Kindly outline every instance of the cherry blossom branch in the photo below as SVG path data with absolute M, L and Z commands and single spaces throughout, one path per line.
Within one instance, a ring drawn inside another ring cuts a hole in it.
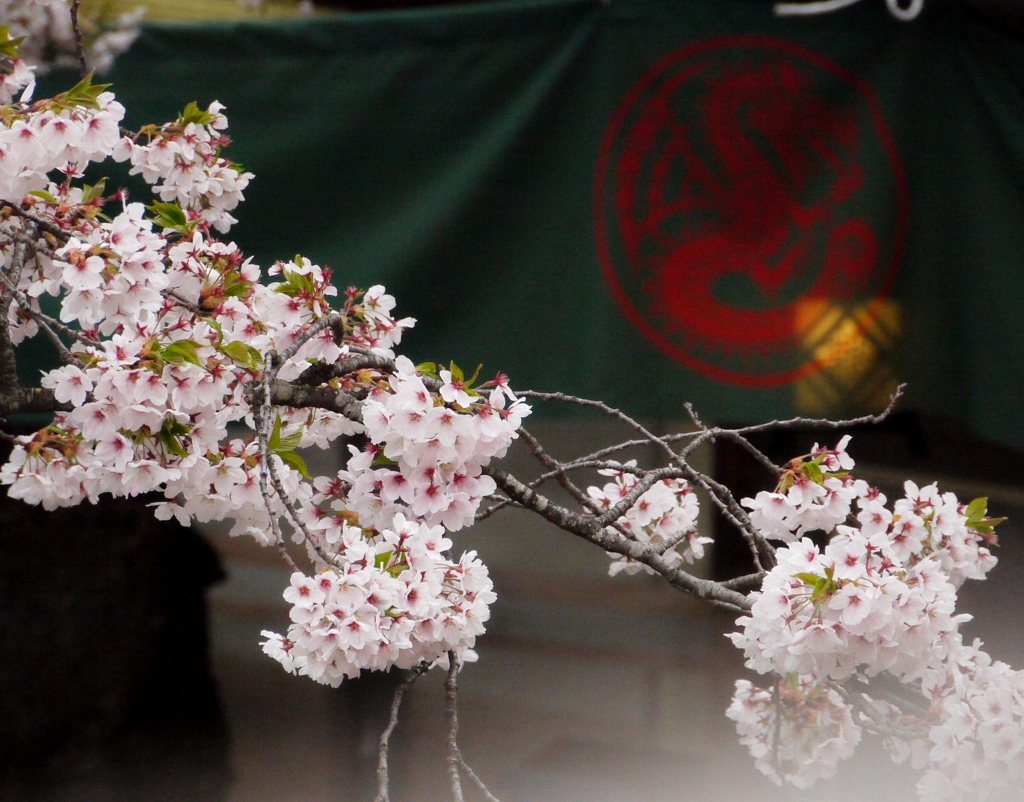
M 445 717 L 447 725 L 447 771 L 454 802 L 464 802 L 459 772 L 460 768 L 461 757 L 457 742 L 458 726 L 458 714 L 457 710 L 458 700 L 457 676 L 459 669 L 459 663 L 457 653 L 453 650 L 448 652 L 449 667 L 445 687 Z
M 0 276 L 1 276 L 16 287 L 20 281 L 23 267 L 27 258 L 27 242 L 17 242 L 14 248 L 9 270 L 0 269 Z M 5 294 L 4 290 L 0 287 L 0 303 L 4 308 L 5 315 L 7 307 L 3 302 Z
M 740 506 L 727 488 L 694 469 L 662 439 L 658 437 L 629 415 L 600 401 L 582 398 L 559 392 L 551 393 L 524 390 L 519 395 L 539 400 L 554 401 L 597 409 L 619 420 L 641 434 L 644 438 L 641 443 L 653 444 L 681 469 L 685 478 L 701 486 L 727 519 L 738 528 L 748 545 L 757 569 L 774 566 L 774 550 L 751 523 L 748 515 Z
M 11 284 L 6 275 L 0 272 L 0 282 L 5 287 L 24 314 L 35 320 L 47 337 L 55 347 L 62 361 L 66 364 L 82 365 L 80 361 L 74 357 L 53 328 L 60 328 L 69 331 L 73 331 L 33 308 L 25 296 Z M 7 304 L 0 304 L 4 311 L 4 322 L 6 327 L 6 314 Z
M 45 246 L 40 244 L 39 238 L 35 235 L 34 224 L 29 223 L 29 234 L 16 230 L 5 227 L 0 229 L 0 233 L 9 238 L 13 241 L 23 243 L 32 248 L 33 252 L 41 253 L 51 258 L 57 258 L 55 251 Z M 20 274 L 15 277 L 15 284 L 20 283 Z
M 908 712 L 922 719 L 928 718 L 929 713 L 928 708 L 920 701 L 923 697 L 916 694 L 912 697 L 907 694 L 911 687 L 891 674 L 883 671 L 870 678 L 865 686 L 860 679 L 853 678 L 846 683 L 846 688 L 854 693 L 858 690 L 883 699 L 898 707 L 904 712 Z M 858 684 L 854 687 L 850 687 L 854 682 Z
M 10 303 L 0 295 L 0 404 L 5 399 L 18 393 L 21 389 L 17 371 L 16 357 L 13 344 L 10 336 L 9 325 L 7 318 L 7 309 Z
M 294 382 L 300 385 L 318 386 L 325 383 L 333 378 L 339 378 L 360 370 L 370 368 L 382 371 L 387 371 L 393 369 L 393 360 L 376 354 L 368 353 L 357 353 L 352 356 L 335 363 L 321 362 L 316 363 L 305 369 Z
M 524 507 L 535 512 L 565 531 L 576 535 L 608 551 L 620 554 L 650 567 L 674 586 L 716 605 L 739 611 L 749 610 L 753 603 L 744 595 L 715 581 L 698 578 L 679 568 L 673 568 L 651 545 L 645 545 L 612 532 L 599 525 L 595 518 L 581 515 L 554 503 L 507 472 L 488 466 L 482 471 L 492 478 L 501 490 Z
M 19 304 L 25 313 L 38 322 L 40 326 L 45 326 L 55 333 L 59 333 L 84 345 L 96 348 L 101 347 L 101 342 L 81 332 L 71 328 L 50 316 L 30 306 L 26 297 L 19 291 L 15 291 Z M 20 303 L 24 298 L 24 304 Z
M 270 396 L 272 405 L 296 408 L 316 408 L 340 414 L 356 422 L 362 422 L 362 403 L 348 392 L 341 390 L 334 390 L 328 387 L 307 387 L 288 382 L 278 380 L 272 383 Z
M 759 571 L 754 573 L 727 580 L 720 583 L 723 587 L 734 590 L 755 589 L 760 587 L 767 573 L 763 571 Z
M 63 242 L 67 242 L 70 238 L 70 234 L 60 226 L 51 220 L 40 216 L 27 210 L 21 208 L 19 204 L 14 203 L 8 200 L 0 199 L 0 213 L 4 209 L 8 209 L 14 214 L 34 223 L 38 228 L 51 234 Z
M 746 450 L 764 467 L 775 476 L 781 475 L 783 468 L 777 465 L 762 452 L 754 446 L 742 435 L 732 430 L 705 426 L 691 405 L 688 401 L 685 406 L 700 434 L 689 443 L 680 453 L 680 457 L 685 459 L 702 444 L 714 442 L 716 438 L 727 439 L 738 444 Z
M 13 297 L 7 297 L 7 276 L 1 268 L 0 275 L 4 280 L 4 286 L 0 286 L 0 394 L 6 397 L 14 394 L 21 388 L 17 373 L 17 365 L 13 342 L 11 338 L 8 317 L 9 307 L 13 301 Z M 12 261 L 12 270 L 19 260 L 19 247 L 22 253 L 20 258 L 24 259 L 24 245 L 15 245 Z
M 0 419 L 16 414 L 28 414 L 62 412 L 70 412 L 74 408 L 70 403 L 57 401 L 52 390 L 45 388 L 19 388 L 11 394 L 0 393 Z
M 276 367 L 271 367 L 271 382 L 276 377 L 280 368 L 296 355 L 300 348 L 321 332 L 342 322 L 344 318 L 339 313 L 333 313 L 318 320 L 305 329 L 291 344 L 288 348 L 279 355 L 273 353 L 276 357 Z
M 415 681 L 427 671 L 430 667 L 428 663 L 424 662 L 408 671 L 396 689 L 391 706 L 389 721 L 381 736 L 379 744 L 377 773 L 378 781 L 378 792 L 373 802 L 390 802 L 389 791 L 389 768 L 388 763 L 390 738 L 398 723 L 398 717 L 401 704 L 406 693 Z
M 652 548 L 661 556 L 697 532 L 697 528 L 695 524 L 686 528 L 668 538 L 660 544 L 652 545 Z
M 518 431 L 536 458 L 545 466 L 552 469 L 552 473 L 562 487 L 583 507 L 589 510 L 596 516 L 601 516 L 601 509 L 590 497 L 571 481 L 561 463 L 549 455 L 537 439 L 521 426 Z M 619 515 L 605 524 L 613 526 L 624 536 L 628 537 L 628 533 L 618 522 Z
M 726 519 L 736 527 L 747 544 L 754 560 L 755 568 L 759 571 L 772 568 L 775 564 L 774 549 L 752 524 L 746 511 L 742 509 L 728 488 L 707 476 L 691 468 L 687 463 L 682 462 L 685 477 L 703 488 Z
M 332 560 L 319 546 L 302 522 L 292 501 L 281 481 L 274 463 L 269 453 L 269 435 L 267 430 L 272 426 L 272 396 L 270 388 L 271 372 L 275 364 L 279 364 L 276 353 L 272 350 L 265 356 L 268 369 L 263 372 L 263 397 L 261 425 L 257 427 L 257 436 L 259 440 L 261 457 L 263 463 L 261 473 L 269 472 L 271 480 L 278 497 L 285 509 L 290 522 L 325 564 L 332 565 Z
M 269 519 L 272 532 L 279 552 L 284 560 L 294 572 L 299 570 L 288 552 L 277 518 L 277 514 L 273 507 L 270 495 L 267 478 L 267 472 L 264 467 L 270 462 L 268 445 L 266 437 L 261 435 L 264 431 L 263 411 L 262 407 L 253 405 L 254 422 L 257 434 L 260 457 L 259 487 Z
M 783 420 L 775 420 L 763 423 L 727 430 L 742 435 L 800 427 L 829 429 L 833 430 L 869 424 L 877 424 L 883 422 L 893 411 L 900 398 L 904 395 L 907 385 L 904 383 L 899 385 L 891 396 L 887 405 L 881 412 L 848 419 L 834 420 L 816 418 L 796 417 Z
M 834 420 L 815 418 L 797 417 L 730 429 L 719 427 L 699 428 L 695 431 L 673 433 L 656 438 L 660 443 L 668 444 L 702 437 L 709 431 L 724 436 L 753 434 L 776 429 L 784 429 L 800 427 L 831 429 L 839 429 L 855 426 L 880 423 L 890 415 L 905 391 L 906 385 L 902 383 L 890 398 L 889 402 L 883 412 L 849 419 Z M 582 456 L 571 462 L 565 463 L 566 468 L 572 468 L 576 463 L 598 459 L 632 448 L 650 444 L 651 438 L 627 440 L 598 450 Z M 693 409 L 692 404 L 686 403 L 686 408 L 699 427 L 703 426 Z M 563 396 L 560 400 L 571 402 L 572 396 Z M 524 395 L 530 391 L 521 391 Z
M 602 526 L 606 526 L 617 520 L 628 512 L 645 492 L 664 479 L 682 477 L 682 472 L 674 468 L 663 468 L 646 472 L 637 484 L 617 503 L 597 517 L 597 523 Z
M 569 471 L 588 468 L 595 469 L 609 469 L 642 476 L 647 472 L 635 466 L 612 461 L 578 459 L 569 462 L 559 463 L 557 468 L 543 474 L 527 483 L 528 488 L 535 489 L 541 486 L 549 480 Z M 494 505 L 477 513 L 475 520 L 478 522 L 486 519 L 507 506 L 522 507 L 517 502 L 507 497 L 487 497 L 488 500 L 496 501 Z M 645 441 L 636 441 L 636 444 L 643 444 Z M 609 452 L 614 451 L 614 446 Z
M 199 316 L 203 316 L 207 314 L 207 310 L 205 310 L 199 306 L 189 301 L 172 290 L 165 289 L 160 292 L 164 297 L 170 299 L 180 306 L 186 309 L 193 314 Z

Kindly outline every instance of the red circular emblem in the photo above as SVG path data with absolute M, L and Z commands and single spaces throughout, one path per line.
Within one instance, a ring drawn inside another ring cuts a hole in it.
M 603 141 L 596 184 L 597 242 L 604 275 L 624 313 L 656 346 L 683 364 L 717 380 L 750 387 L 769 387 L 784 384 L 823 367 L 811 333 L 821 330 L 821 318 L 840 307 L 863 305 L 886 294 L 901 256 L 906 214 L 905 185 L 894 144 L 870 87 L 859 77 L 817 54 L 785 42 L 759 37 L 738 37 L 708 41 L 679 50 L 653 67 L 632 89 L 614 115 Z

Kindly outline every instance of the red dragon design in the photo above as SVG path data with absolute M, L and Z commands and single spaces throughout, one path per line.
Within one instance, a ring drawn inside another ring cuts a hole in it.
M 656 67 L 624 103 L 606 138 L 598 189 L 599 236 L 606 273 L 631 316 L 657 344 L 687 363 L 737 383 L 779 384 L 815 367 L 797 353 L 803 332 L 796 330 L 797 306 L 809 299 L 845 300 L 869 297 L 884 291 L 898 250 L 889 244 L 889 263 L 885 265 L 872 211 L 878 212 L 863 162 L 865 147 L 888 151 L 890 174 L 899 173 L 890 141 L 866 112 L 861 84 L 812 54 L 793 56 L 791 47 L 745 41 L 729 49 L 704 45 L 667 60 L 671 68 Z M 732 367 L 738 359 L 757 362 L 751 373 L 737 376 Z M 763 357 L 784 355 L 788 366 L 767 370 Z

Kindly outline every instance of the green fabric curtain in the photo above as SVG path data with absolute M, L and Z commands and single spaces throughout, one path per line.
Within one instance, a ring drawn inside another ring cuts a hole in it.
M 679 419 L 688 399 L 710 420 L 752 421 L 804 412 L 836 414 L 875 409 L 897 380 L 910 382 L 908 405 L 959 417 L 987 436 L 1024 447 L 1024 419 L 1016 410 L 1024 388 L 1024 269 L 1024 44 L 936 2 L 914 23 L 897 23 L 877 1 L 818 18 L 776 19 L 769 3 L 751 0 L 559 0 L 499 4 L 297 21 L 150 27 L 109 76 L 134 125 L 171 118 L 191 99 L 226 103 L 236 159 L 256 174 L 232 236 L 264 266 L 297 253 L 332 267 L 338 286 L 384 284 L 419 323 L 407 341 L 410 356 L 509 373 L 515 385 L 595 396 L 642 415 Z

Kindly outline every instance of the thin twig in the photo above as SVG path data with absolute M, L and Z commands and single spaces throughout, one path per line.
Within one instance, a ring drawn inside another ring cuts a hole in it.
M 84 79 L 88 74 L 88 68 L 84 50 L 83 37 L 79 22 L 79 7 L 82 0 L 73 0 L 71 5 L 70 14 L 74 36 L 75 48 L 80 67 L 81 75 Z
M 287 550 L 283 535 L 277 520 L 277 514 L 272 505 L 268 484 L 268 472 L 266 467 L 270 462 L 268 442 L 265 429 L 264 410 L 263 405 L 253 405 L 254 424 L 256 428 L 260 459 L 259 486 L 269 518 L 271 527 L 279 553 L 293 571 L 299 570 Z
M 320 319 L 311 325 L 286 349 L 279 356 L 277 366 L 271 369 L 271 382 L 275 379 L 281 367 L 296 355 L 300 348 L 325 329 L 343 321 L 343 317 L 335 312 Z
M 697 528 L 695 524 L 678 532 L 672 536 L 657 544 L 652 544 L 652 548 L 659 554 L 663 555 L 681 542 L 697 532 Z
M 717 582 L 696 577 L 681 568 L 673 566 L 649 544 L 643 544 L 600 526 L 594 517 L 575 512 L 553 502 L 509 473 L 487 465 L 482 472 L 491 477 L 506 495 L 565 531 L 578 536 L 610 552 L 622 555 L 650 567 L 675 587 L 717 605 L 736 611 L 749 610 L 753 603 L 745 596 Z
M 461 769 L 478 788 L 488 802 L 500 802 L 500 800 L 493 795 L 488 788 L 469 765 L 465 761 L 460 752 L 459 757 L 459 764 Z
M 598 504 L 570 480 L 562 463 L 548 454 L 538 440 L 522 426 L 518 432 L 533 454 L 545 467 L 549 468 L 561 487 L 575 499 L 580 505 L 594 513 L 595 516 L 600 516 L 602 512 Z M 620 516 L 616 515 L 607 524 L 615 523 Z
M 257 427 L 262 463 L 261 475 L 268 473 L 278 497 L 285 509 L 290 522 L 324 563 L 331 565 L 332 559 L 320 547 L 300 519 L 292 501 L 283 486 L 274 463 L 269 453 L 269 430 L 274 424 L 272 423 L 273 409 L 271 402 L 271 374 L 280 367 L 281 362 L 275 351 L 270 350 L 265 357 L 266 368 L 263 375 L 262 412 L 262 425 Z M 278 531 L 279 542 L 283 543 L 283 539 Z
M 757 569 L 774 567 L 774 550 L 752 524 L 746 512 L 736 501 L 729 490 L 693 468 L 662 439 L 656 436 L 640 423 L 625 413 L 602 402 L 561 393 L 546 393 L 527 390 L 519 392 L 521 396 L 594 408 L 620 420 L 643 436 L 647 442 L 656 446 L 673 463 L 682 469 L 685 478 L 702 486 L 726 517 L 739 528 L 750 549 Z
M 605 526 L 625 515 L 637 502 L 641 496 L 662 480 L 672 478 L 681 478 L 681 471 L 675 468 L 663 468 L 647 472 L 640 480 L 620 501 L 598 516 L 597 520 L 600 525 Z
M 685 459 L 695 450 L 704 443 L 713 441 L 717 438 L 727 439 L 738 444 L 746 450 L 764 467 L 776 477 L 782 474 L 784 469 L 773 462 L 762 452 L 754 446 L 743 436 L 731 430 L 714 427 L 704 429 L 702 433 L 685 447 L 680 453 L 680 457 Z
M 893 411 L 899 400 L 904 394 L 907 384 L 899 384 L 884 410 L 880 413 L 861 416 L 860 417 L 835 421 L 826 419 L 820 419 L 797 417 L 784 420 L 775 420 L 760 424 L 736 428 L 729 431 L 743 435 L 775 430 L 801 427 L 835 429 L 871 424 L 878 424 L 885 420 Z
M 464 802 L 461 782 L 459 774 L 461 758 L 457 742 L 458 726 L 458 715 L 457 711 L 458 697 L 457 676 L 459 669 L 458 657 L 454 651 L 448 651 L 449 668 L 445 685 L 446 694 L 445 711 L 445 716 L 447 724 L 447 771 L 453 798 L 453 802 Z
M 174 301 L 178 305 L 184 307 L 194 315 L 203 316 L 209 313 L 203 309 L 201 307 L 191 302 L 179 295 L 174 291 L 169 289 L 165 289 L 161 291 L 164 297 Z
M 0 272 L 0 281 L 7 289 L 24 314 L 35 320 L 47 337 L 55 347 L 62 361 L 66 364 L 72 364 L 80 367 L 83 363 L 74 357 L 54 330 L 56 328 L 73 331 L 54 320 L 32 308 L 31 304 L 25 296 L 11 284 L 7 276 Z M 5 314 L 4 323 L 6 327 L 6 311 L 7 305 L 3 304 Z
M 378 785 L 378 792 L 374 802 L 390 802 L 389 793 L 389 770 L 388 763 L 390 738 L 397 725 L 400 707 L 405 694 L 415 681 L 429 669 L 429 664 L 424 662 L 409 671 L 396 688 L 391 707 L 390 716 L 388 723 L 380 738 L 378 753 L 378 765 L 377 769 Z

